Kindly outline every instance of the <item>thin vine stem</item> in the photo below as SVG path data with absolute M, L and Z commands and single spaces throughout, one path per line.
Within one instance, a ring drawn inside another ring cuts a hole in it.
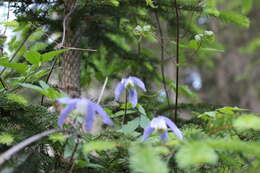
M 169 107 L 170 105 L 169 94 L 167 90 L 166 80 L 165 76 L 164 65 L 164 38 L 160 22 L 158 14 L 156 10 L 154 12 L 155 16 L 159 31 L 160 38 L 161 54 L 161 72 L 163 85 L 166 95 L 167 103 Z
M 177 124 L 177 120 L 178 106 L 179 87 L 179 36 L 180 38 L 179 33 L 179 12 L 177 4 L 177 0 L 174 0 L 174 4 L 176 17 L 176 89 L 175 102 L 175 106 L 174 119 L 176 124 Z

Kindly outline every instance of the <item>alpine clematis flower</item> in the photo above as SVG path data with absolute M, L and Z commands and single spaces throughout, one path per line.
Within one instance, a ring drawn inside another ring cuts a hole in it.
M 90 131 L 93 125 L 94 118 L 96 114 L 99 114 L 103 120 L 104 123 L 108 125 L 112 125 L 113 123 L 112 121 L 107 114 L 100 105 L 93 102 L 87 99 L 83 98 L 61 98 L 57 100 L 59 101 L 58 102 L 63 104 L 67 104 L 67 106 L 61 111 L 60 116 L 58 122 L 58 126 L 61 127 L 62 127 L 66 118 L 72 110 L 75 110 L 76 112 L 85 116 L 85 127 L 86 131 Z
M 124 90 L 128 91 L 128 94 L 129 102 L 133 104 L 132 105 L 133 108 L 136 107 L 138 100 L 137 92 L 135 88 L 135 84 L 136 85 L 142 89 L 144 91 L 146 91 L 145 85 L 144 84 L 140 79 L 136 77 L 131 77 L 131 76 L 127 78 L 123 78 L 120 83 L 116 86 L 115 93 L 115 99 L 117 102 L 120 98 L 120 97 Z
M 164 116 L 159 116 L 154 118 L 153 118 L 149 126 L 145 128 L 143 136 L 143 141 L 145 141 L 149 136 L 151 134 L 155 131 L 158 131 L 160 134 L 160 139 L 163 141 L 167 140 L 168 136 L 168 130 L 167 126 L 171 129 L 174 134 L 181 140 L 183 139 L 182 133 L 181 132 L 173 122 L 168 118 Z

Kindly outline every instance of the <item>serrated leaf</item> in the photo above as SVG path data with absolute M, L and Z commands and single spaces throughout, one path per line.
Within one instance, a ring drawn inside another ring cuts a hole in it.
M 92 151 L 98 151 L 107 150 L 115 148 L 116 144 L 115 142 L 109 141 L 90 141 L 92 142 L 85 143 L 83 146 L 83 151 L 84 153 L 88 153 Z

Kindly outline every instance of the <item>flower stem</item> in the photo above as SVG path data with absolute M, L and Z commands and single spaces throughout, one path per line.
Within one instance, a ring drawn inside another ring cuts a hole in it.
M 177 0 L 174 0 L 175 11 L 176 15 L 176 87 L 175 104 L 175 112 L 174 116 L 175 115 L 174 119 L 176 124 L 177 124 L 177 120 L 178 106 L 178 102 L 179 86 L 179 13 L 177 4 Z
M 125 123 L 125 118 L 127 113 L 127 109 L 128 99 L 127 91 L 124 93 L 126 93 L 125 96 L 125 107 L 124 112 L 125 110 L 123 118 L 122 125 Z

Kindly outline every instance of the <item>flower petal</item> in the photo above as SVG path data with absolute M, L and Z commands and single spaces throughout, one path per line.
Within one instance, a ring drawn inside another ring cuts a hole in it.
M 152 134 L 154 130 L 155 129 L 149 126 L 145 128 L 144 133 L 142 139 L 142 141 L 145 141 L 150 135 L 151 134 Z
M 137 104 L 137 98 L 138 100 L 137 95 L 137 93 L 135 89 L 130 89 L 129 92 L 129 96 L 128 94 L 129 98 L 129 102 L 132 103 L 132 107 L 135 108 Z
M 160 134 L 160 138 L 162 141 L 166 141 L 168 138 L 168 132 L 166 131 Z
M 119 100 L 122 93 L 125 89 L 124 84 L 122 81 L 121 82 L 117 84 L 114 94 L 115 94 L 115 100 L 118 101 Z
M 74 109 L 75 109 L 76 105 L 76 102 L 74 102 L 68 105 L 61 111 L 60 116 L 58 122 L 58 126 L 61 127 L 63 126 L 61 125 L 63 125 L 66 118 L 70 112 Z
M 178 128 L 169 118 L 162 116 L 165 120 L 167 124 L 170 128 L 181 141 L 183 138 L 182 134 L 180 130 Z
M 64 104 L 70 104 L 76 102 L 78 99 L 66 97 L 62 98 L 57 99 L 58 102 Z
M 100 105 L 96 104 L 97 103 L 92 103 L 94 109 L 102 118 L 104 123 L 108 125 L 113 125 L 113 122 L 107 114 Z
M 86 131 L 90 131 L 92 128 L 94 119 L 95 113 L 93 106 L 93 103 L 89 102 L 88 104 L 87 113 L 85 117 L 85 127 Z
M 129 77 L 134 83 L 134 84 L 138 86 L 144 91 L 146 91 L 145 85 L 144 84 L 139 78 L 135 77 Z

